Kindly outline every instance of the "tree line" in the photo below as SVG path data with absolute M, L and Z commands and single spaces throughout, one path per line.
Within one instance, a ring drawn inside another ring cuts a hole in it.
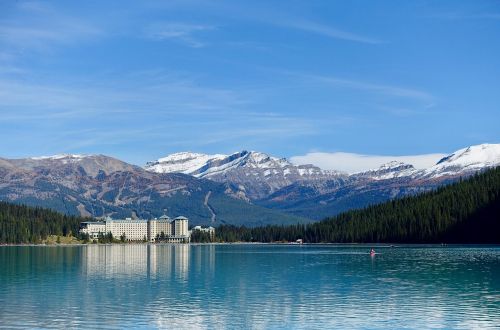
M 80 222 L 88 220 L 82 217 L 65 215 L 48 209 L 36 207 L 31 207 L 4 202 L 0 202 L 0 243 L 7 243 L 11 244 L 20 243 L 39 243 L 44 240 L 50 235 L 67 236 L 78 236 Z
M 216 240 L 224 242 L 273 242 L 302 240 L 308 243 L 344 243 L 367 242 L 434 243 L 500 243 L 500 167 L 474 175 L 474 176 L 420 195 L 397 199 L 362 209 L 349 211 L 319 222 L 305 225 L 301 224 L 286 226 L 268 226 L 251 228 L 243 226 L 238 227 L 229 225 L 219 226 L 216 231 Z

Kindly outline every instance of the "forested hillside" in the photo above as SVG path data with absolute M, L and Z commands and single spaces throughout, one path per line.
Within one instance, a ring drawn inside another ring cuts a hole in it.
M 500 243 L 500 168 L 496 168 L 460 182 L 417 196 L 395 200 L 360 210 L 350 211 L 317 223 L 286 226 L 271 226 L 251 228 L 222 225 L 217 228 L 216 233 L 219 240 L 228 242 L 237 241 L 255 241 L 259 242 L 292 241 L 301 238 L 310 243 L 329 242 L 392 242 L 415 243 Z M 65 215 L 50 210 L 0 202 L 0 243 L 36 243 L 42 241 L 49 235 L 76 235 L 80 223 L 85 218 Z
M 46 209 L 13 204 L 4 202 L 0 202 L 0 243 L 38 243 L 45 239 L 50 235 L 59 235 L 64 236 L 72 234 L 77 235 L 80 221 L 85 221 L 83 217 L 69 216 Z
M 217 237 L 223 241 L 258 241 L 262 242 L 283 241 L 293 241 L 300 238 L 309 243 L 330 242 L 391 242 L 414 243 L 500 243 L 500 167 L 474 176 L 469 179 L 421 195 L 399 199 L 358 210 L 346 212 L 332 218 L 308 225 L 280 226 L 270 226 L 254 228 L 227 226 L 220 226 L 217 230 Z

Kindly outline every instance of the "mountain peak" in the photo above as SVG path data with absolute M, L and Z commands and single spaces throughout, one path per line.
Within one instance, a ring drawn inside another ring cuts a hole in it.
M 20 159 L 10 159 L 9 162 L 20 169 L 29 170 L 34 170 L 36 169 L 53 173 L 60 171 L 63 173 L 70 173 L 72 169 L 79 172 L 78 168 L 82 168 L 88 176 L 96 176 L 101 171 L 107 174 L 120 171 L 144 171 L 139 167 L 126 163 L 118 159 L 103 155 L 91 155 L 69 154 L 57 154 L 59 155 L 47 156 L 43 156 Z
M 399 170 L 403 169 L 414 168 L 413 165 L 399 161 L 395 161 L 395 160 L 386 163 L 380 166 L 377 170 L 380 171 L 386 171 Z
M 178 152 L 158 159 L 158 160 L 146 163 L 145 169 L 152 172 L 161 173 L 176 173 L 191 174 L 195 176 L 194 173 L 206 164 L 211 161 L 228 157 L 227 155 L 217 154 L 212 155 L 192 152 Z
M 487 168 L 498 166 L 500 165 L 500 144 L 481 144 L 479 145 L 470 146 L 456 151 L 448 156 L 443 158 L 433 166 L 425 171 L 424 175 L 427 177 L 456 176 L 475 172 Z
M 188 152 L 178 152 L 148 163 L 146 164 L 145 169 L 152 172 L 163 173 L 180 173 L 189 174 L 198 177 L 212 176 L 239 167 L 259 169 L 278 169 L 291 168 L 312 169 L 319 173 L 326 172 L 315 166 L 311 165 L 303 165 L 297 166 L 288 161 L 286 158 L 281 158 L 273 157 L 263 152 L 243 150 L 229 155 L 221 154 L 216 154 L 212 155 L 200 153 Z M 306 172 L 300 171 L 301 175 Z
M 285 158 L 273 157 L 263 152 L 243 150 L 229 155 L 210 155 L 194 153 L 176 153 L 146 164 L 145 169 L 152 172 L 163 173 L 184 173 L 200 178 L 207 178 L 219 182 L 231 182 L 238 191 L 242 191 L 254 198 L 261 198 L 276 190 L 298 181 L 336 178 L 341 174 L 331 171 L 325 171 L 313 165 L 294 165 Z
M 487 165 L 496 164 L 500 163 L 500 144 L 480 144 L 461 149 L 448 156 L 441 159 L 436 165 L 445 164 L 449 164 L 466 166 L 483 165 Z
M 391 179 L 395 178 L 408 176 L 413 174 L 417 171 L 413 165 L 398 161 L 393 160 L 389 162 L 382 165 L 378 168 L 359 173 L 359 176 L 367 177 L 376 180 L 382 180 Z
M 160 163 L 185 161 L 190 160 L 204 158 L 224 157 L 227 155 L 220 155 L 218 154 L 214 155 L 210 155 L 206 154 L 187 151 L 186 152 L 182 152 L 174 153 L 162 158 L 161 158 L 156 161 Z
M 35 160 L 61 160 L 65 159 L 80 160 L 84 158 L 90 157 L 95 155 L 74 154 L 55 154 L 57 155 L 45 156 L 30 157 L 30 159 Z

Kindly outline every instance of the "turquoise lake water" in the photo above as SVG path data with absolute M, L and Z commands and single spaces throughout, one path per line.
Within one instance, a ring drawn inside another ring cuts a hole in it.
M 226 328 L 285 329 L 310 328 L 314 329 L 347 328 L 377 329 L 398 328 L 418 329 L 427 328 L 492 328 L 500 326 L 500 247 L 420 246 L 376 247 L 378 254 L 372 258 L 368 253 L 370 246 L 319 245 L 91 245 L 72 247 L 0 247 L 0 328 L 78 328 L 99 329 L 132 328 Z

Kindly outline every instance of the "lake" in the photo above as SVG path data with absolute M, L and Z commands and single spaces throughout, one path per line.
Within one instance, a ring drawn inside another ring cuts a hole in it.
M 371 246 L 360 245 L 129 245 L 49 246 L 0 246 L 0 328 L 79 328 L 98 329 L 133 328 L 243 328 L 268 329 L 311 328 L 315 329 L 342 328 L 380 329 L 395 328 L 421 329 L 426 328 L 492 328 L 500 325 L 500 247 L 442 246 L 374 246 L 378 254 L 372 257 L 368 253 Z

